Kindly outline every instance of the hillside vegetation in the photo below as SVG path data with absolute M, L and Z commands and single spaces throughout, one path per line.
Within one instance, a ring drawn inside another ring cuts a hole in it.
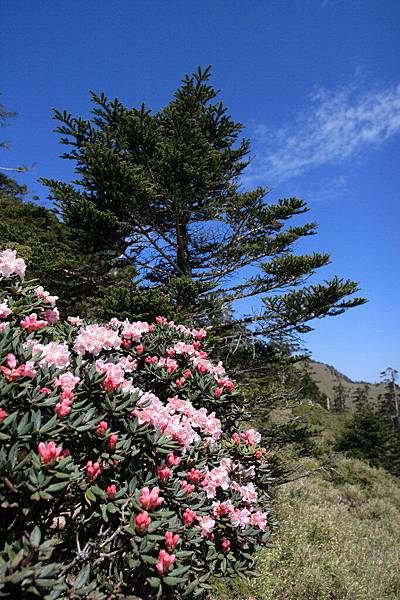
M 343 386 L 345 397 L 345 409 L 351 412 L 355 412 L 354 395 L 357 389 L 365 388 L 367 392 L 369 401 L 371 405 L 376 406 L 379 404 L 379 397 L 383 395 L 385 391 L 385 383 L 370 383 L 362 381 L 353 381 L 348 377 L 334 368 L 333 366 L 320 362 L 312 360 L 307 360 L 306 364 L 311 376 L 316 382 L 321 393 L 325 398 L 329 398 L 331 408 L 335 395 L 335 387 L 339 385 Z M 303 367 L 305 363 L 301 362 L 298 367 Z

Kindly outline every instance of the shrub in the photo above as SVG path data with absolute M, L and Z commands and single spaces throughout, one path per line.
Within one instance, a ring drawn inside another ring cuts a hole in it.
M 90 598 L 95 600 L 125 598 L 188 598 L 206 596 L 210 575 L 227 576 L 250 573 L 256 551 L 270 535 L 267 490 L 271 480 L 259 435 L 254 429 L 239 433 L 234 428 L 243 410 L 243 400 L 221 365 L 211 363 L 204 348 L 205 330 L 190 330 L 158 316 L 155 323 L 112 320 L 106 324 L 87 323 L 74 316 L 60 323 L 55 298 L 33 282 L 24 282 L 25 263 L 10 250 L 0 253 L 0 464 L 1 478 L 0 489 L 2 546 L 0 556 L 0 596 L 14 598 Z

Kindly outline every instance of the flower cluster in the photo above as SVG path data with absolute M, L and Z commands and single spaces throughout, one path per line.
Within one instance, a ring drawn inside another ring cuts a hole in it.
M 2 441 L 0 499 L 4 514 L 0 528 L 3 534 L 1 594 L 16 598 L 30 594 L 51 599 L 76 594 L 99 598 L 132 596 L 173 599 L 207 596 L 207 581 L 211 575 L 246 574 L 253 563 L 253 556 L 269 535 L 268 485 L 270 480 L 266 453 L 257 430 L 232 430 L 241 414 L 241 397 L 221 363 L 215 365 L 206 351 L 206 329 L 190 329 L 158 316 L 154 323 L 112 320 L 105 324 L 86 323 L 77 316 L 60 323 L 56 306 L 57 298 L 40 287 L 24 282 L 25 264 L 11 249 L 0 254 L 0 437 Z

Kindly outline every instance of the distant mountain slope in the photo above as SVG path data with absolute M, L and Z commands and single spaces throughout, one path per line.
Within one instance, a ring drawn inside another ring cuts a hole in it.
M 346 392 L 346 409 L 353 413 L 355 408 L 352 399 L 353 394 L 357 388 L 368 387 L 368 394 L 369 402 L 373 405 L 379 404 L 378 397 L 384 393 L 384 384 L 380 383 L 374 384 L 361 381 L 353 381 L 348 377 L 340 372 L 332 366 L 327 364 L 312 360 L 305 361 L 311 375 L 317 384 L 321 393 L 329 399 L 331 406 L 335 395 L 334 387 L 341 383 Z M 299 363 L 299 368 L 304 367 L 305 362 Z

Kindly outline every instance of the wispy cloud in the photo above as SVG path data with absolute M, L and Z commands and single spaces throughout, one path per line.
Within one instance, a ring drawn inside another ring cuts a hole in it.
M 400 85 L 378 90 L 361 91 L 359 87 L 354 85 L 333 92 L 322 89 L 310 96 L 310 104 L 306 111 L 298 116 L 293 124 L 274 130 L 261 125 L 255 128 L 254 137 L 256 154 L 249 176 L 252 181 L 263 180 L 274 185 L 324 164 L 338 163 L 356 155 L 368 148 L 380 146 L 387 140 L 400 132 Z

